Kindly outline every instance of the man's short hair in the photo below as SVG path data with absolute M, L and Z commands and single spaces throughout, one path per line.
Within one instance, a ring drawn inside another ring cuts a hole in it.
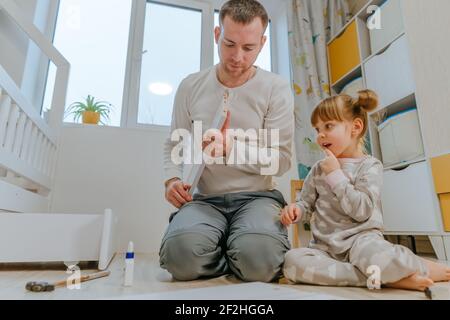
M 219 19 L 221 27 L 226 16 L 229 16 L 234 22 L 241 23 L 245 25 L 250 23 L 257 17 L 261 18 L 264 30 L 268 27 L 269 20 L 267 12 L 262 4 L 255 0 L 230 0 L 225 3 L 220 10 Z

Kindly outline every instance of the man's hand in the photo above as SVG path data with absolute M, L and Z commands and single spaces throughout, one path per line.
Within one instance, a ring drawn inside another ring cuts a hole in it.
M 191 186 L 184 183 L 178 178 L 173 179 L 168 181 L 166 188 L 165 197 L 167 201 L 177 208 L 179 208 L 188 202 L 193 201 L 192 196 L 188 192 Z
M 324 151 L 326 155 L 325 159 L 321 161 L 320 165 L 321 169 L 325 172 L 326 176 L 336 170 L 340 169 L 341 167 L 339 162 L 336 157 L 329 149 L 325 148 Z
M 293 223 L 301 219 L 302 213 L 299 207 L 295 204 L 290 204 L 282 209 L 280 215 L 280 220 L 283 225 L 287 227 Z
M 231 149 L 232 144 L 231 137 L 227 136 L 227 131 L 230 125 L 231 115 L 230 111 L 227 111 L 227 115 L 224 124 L 220 130 L 220 134 L 212 135 L 214 134 L 207 134 L 204 138 L 202 145 L 202 149 L 212 158 L 221 157 L 227 157 Z

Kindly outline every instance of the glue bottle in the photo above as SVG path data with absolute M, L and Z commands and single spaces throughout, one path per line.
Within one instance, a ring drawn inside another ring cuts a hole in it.
M 124 286 L 132 286 L 133 282 L 134 266 L 134 249 L 133 242 L 129 241 L 128 248 L 126 253 L 125 262 L 125 271 L 124 282 Z

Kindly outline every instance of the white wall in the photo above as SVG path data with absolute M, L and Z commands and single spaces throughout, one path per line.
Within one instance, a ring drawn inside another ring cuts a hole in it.
M 450 77 L 450 48 L 448 31 L 450 27 L 450 23 L 447 16 L 450 9 L 450 1 L 444 0 L 423 1 L 419 0 L 404 0 L 402 3 L 409 46 L 416 85 L 416 98 L 418 103 L 426 153 L 430 158 L 450 153 L 450 109 L 449 105 L 450 97 L 449 89 Z
M 164 200 L 163 173 L 163 143 L 168 134 L 168 130 L 163 131 L 139 129 L 128 129 L 112 127 L 88 126 L 67 126 L 63 128 L 60 143 L 59 156 L 56 169 L 56 178 L 51 211 L 69 213 L 84 212 L 101 213 L 106 208 L 110 208 L 118 213 L 120 221 L 119 234 L 120 246 L 122 250 L 126 248 L 127 241 L 134 240 L 137 252 L 154 252 L 158 250 L 159 243 L 170 213 L 173 208 Z

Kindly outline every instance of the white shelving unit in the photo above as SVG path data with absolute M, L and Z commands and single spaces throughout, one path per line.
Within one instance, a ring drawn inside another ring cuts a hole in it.
M 439 259 L 450 260 L 450 234 L 444 230 L 438 197 L 434 186 L 430 163 L 433 155 L 429 153 L 424 136 L 421 116 L 425 112 L 417 97 L 416 80 L 410 54 L 410 42 L 408 38 L 408 29 L 404 22 L 404 12 L 405 0 L 369 0 L 366 4 L 342 29 L 328 44 L 328 60 L 332 91 L 338 95 L 347 84 L 356 78 L 362 77 L 363 88 L 373 89 L 380 97 L 380 106 L 369 115 L 369 130 L 370 145 L 373 156 L 383 161 L 378 129 L 380 122 L 388 117 L 411 108 L 417 108 L 420 134 L 424 150 L 424 154 L 398 163 L 385 166 L 382 202 L 386 235 L 424 235 L 428 236 Z M 370 31 L 366 21 L 374 14 L 373 5 L 382 8 L 377 13 L 381 23 L 381 30 Z M 348 48 L 356 48 L 357 52 L 350 52 Z M 342 65 L 346 65 L 348 70 L 342 70 Z M 356 24 L 356 34 L 352 30 Z

